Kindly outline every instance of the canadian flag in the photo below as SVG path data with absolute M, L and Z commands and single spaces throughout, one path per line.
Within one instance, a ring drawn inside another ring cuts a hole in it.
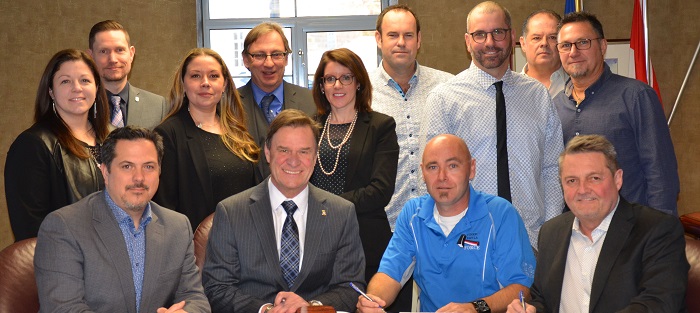
M 655 90 L 661 103 L 661 96 L 653 67 L 649 61 L 650 68 L 647 70 L 647 61 L 646 57 L 647 53 L 646 36 L 647 27 L 646 27 L 642 9 L 646 4 L 646 0 L 634 0 L 633 14 L 630 41 L 630 54 L 629 73 L 635 73 L 636 79 L 648 84 Z M 651 84 L 649 81 L 648 77 L 651 77 Z M 651 76 L 647 74 L 651 72 Z

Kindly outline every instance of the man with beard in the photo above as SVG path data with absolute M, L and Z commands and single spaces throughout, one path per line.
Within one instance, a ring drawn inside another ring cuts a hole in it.
M 651 87 L 637 80 L 613 74 L 604 60 L 607 44 L 601 23 L 594 15 L 584 12 L 576 12 L 568 15 L 562 20 L 558 37 L 558 45 L 561 61 L 564 68 L 571 76 L 564 91 L 554 98 L 553 102 L 561 120 L 565 144 L 577 135 L 597 134 L 602 135 L 613 144 L 616 150 L 621 152 L 618 161 L 623 172 L 625 183 L 620 190 L 620 194 L 629 201 L 651 207 L 669 214 L 677 215 L 677 197 L 680 190 L 676 156 L 662 106 L 656 93 Z
M 128 126 L 113 131 L 104 142 L 101 152 L 103 162 L 101 169 L 107 190 L 96 192 L 71 205 L 64 207 L 49 214 L 40 226 L 34 262 L 41 312 L 159 312 L 210 312 L 210 306 L 204 293 L 194 257 L 192 228 L 184 215 L 162 207 L 150 200 L 158 188 L 163 147 L 162 138 L 152 130 Z
M 121 24 L 112 20 L 106 20 L 95 24 L 91 29 L 89 36 L 89 47 L 87 51 L 95 61 L 111 104 L 110 120 L 113 126 L 120 127 L 131 125 L 146 127 L 152 129 L 160 123 L 168 112 L 169 107 L 163 97 L 131 85 L 128 80 L 135 54 L 135 47 L 131 45 L 129 34 Z
M 479 165 L 478 171 L 472 183 L 475 188 L 491 194 L 496 194 L 512 202 L 524 220 L 532 246 L 536 249 L 539 228 L 547 220 L 561 213 L 564 206 L 561 188 L 558 181 L 557 156 L 563 149 L 561 124 L 552 105 L 547 89 L 539 82 L 522 74 L 511 71 L 508 62 L 515 37 L 511 28 L 511 19 L 509 11 L 497 2 L 485 1 L 474 7 L 467 18 L 466 44 L 473 60 L 471 66 L 450 80 L 434 89 L 429 95 L 423 116 L 425 120 L 421 125 L 421 135 L 425 141 L 441 133 L 455 134 L 466 141 Z
M 462 139 L 453 135 L 440 135 L 427 142 L 420 167 L 429 194 L 409 200 L 397 218 L 396 229 L 389 245 L 383 256 L 379 270 L 370 281 L 366 292 L 375 302 L 359 297 L 357 305 L 358 311 L 363 313 L 382 312 L 380 307 L 392 303 L 401 286 L 401 282 L 412 273 L 420 289 L 420 312 L 503 312 L 511 299 L 516 297 L 520 291 L 526 293 L 533 280 L 535 260 L 523 222 L 512 204 L 501 198 L 474 190 L 469 181 L 475 177 L 476 160 L 471 157 L 468 147 Z
M 522 73 L 531 77 L 537 80 L 547 87 L 550 95 L 553 98 L 564 89 L 565 82 L 568 80 L 568 76 L 562 67 L 556 47 L 557 39 L 558 24 L 561 19 L 560 15 L 553 11 L 548 9 L 541 9 L 532 13 L 528 16 L 523 24 L 523 32 L 520 38 L 520 42 L 527 61 L 526 65 L 522 68 Z

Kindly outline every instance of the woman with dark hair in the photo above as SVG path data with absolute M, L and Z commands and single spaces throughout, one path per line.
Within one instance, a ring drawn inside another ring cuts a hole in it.
M 17 241 L 36 236 L 40 225 L 47 214 L 59 208 L 71 204 L 96 191 L 103 189 L 104 185 L 103 178 L 99 168 L 100 159 L 99 152 L 100 145 L 109 132 L 109 107 L 96 65 L 89 55 L 79 50 L 69 49 L 60 51 L 53 56 L 46 67 L 40 81 L 35 102 L 34 124 L 18 136 L 9 149 L 5 167 L 5 190 L 11 226 Z
M 393 118 L 384 114 L 371 111 L 372 88 L 368 74 L 361 59 L 350 50 L 342 48 L 325 52 L 322 57 L 314 77 L 313 94 L 318 113 L 317 118 L 323 127 L 318 149 L 318 158 L 311 182 L 316 186 L 338 195 L 354 203 L 358 219 L 360 235 L 366 259 L 366 269 L 365 274 L 367 281 L 377 272 L 381 258 L 392 235 L 384 208 L 389 202 L 394 191 L 399 149 L 395 128 L 396 124 Z
M 247 130 L 245 113 L 237 91 L 228 68 L 219 54 L 208 48 L 197 48 L 188 52 L 175 74 L 169 97 L 171 109 L 162 123 L 155 130 L 162 135 L 165 149 L 159 188 L 154 198 L 156 202 L 165 207 L 185 214 L 189 219 L 194 230 L 209 214 L 214 212 L 217 203 L 230 196 L 256 185 L 261 179 L 255 169 L 261 151 Z

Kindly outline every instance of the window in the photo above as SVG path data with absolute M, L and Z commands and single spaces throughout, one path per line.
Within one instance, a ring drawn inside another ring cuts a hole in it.
M 314 74 L 323 52 L 332 49 L 344 47 L 350 49 L 361 57 L 368 71 L 373 71 L 378 65 L 380 58 L 374 37 L 376 19 L 382 8 L 389 5 L 390 0 L 258 0 L 254 1 L 230 0 L 201 0 L 198 12 L 201 27 L 198 40 L 201 46 L 209 47 L 221 54 L 230 70 L 237 87 L 246 84 L 250 78 L 250 74 L 243 64 L 243 41 L 251 28 L 263 21 L 272 21 L 281 25 L 284 29 L 292 50 L 284 78 L 288 82 L 311 88 Z

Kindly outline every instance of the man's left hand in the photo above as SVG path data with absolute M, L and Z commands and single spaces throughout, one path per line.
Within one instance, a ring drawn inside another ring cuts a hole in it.
M 169 308 L 165 309 L 167 308 L 162 307 L 158 309 L 157 308 L 157 313 L 186 313 L 188 312 L 184 311 L 185 302 L 184 300 L 182 301 L 174 304 Z
M 268 312 L 271 313 L 295 313 L 299 308 L 311 305 L 305 300 L 296 294 L 292 292 L 279 292 L 276 297 L 274 303 L 274 308 Z
M 476 310 L 473 304 L 469 303 L 456 303 L 452 302 L 437 310 L 436 312 L 447 312 L 460 313 L 465 312 L 472 313 L 476 313 Z

